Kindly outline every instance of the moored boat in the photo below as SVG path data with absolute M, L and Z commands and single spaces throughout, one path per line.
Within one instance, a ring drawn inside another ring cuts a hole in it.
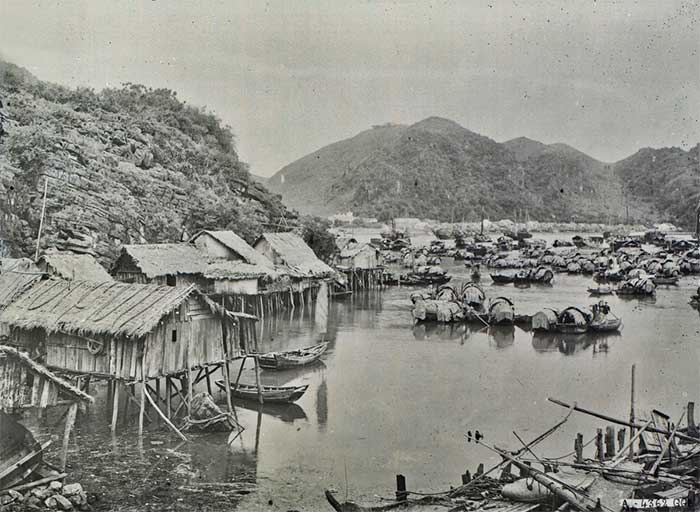
M 505 297 L 498 297 L 491 301 L 488 311 L 489 323 L 492 324 L 513 324 L 515 319 L 515 313 L 514 306 L 511 300 Z
M 589 295 L 596 296 L 612 295 L 615 290 L 612 286 L 602 285 L 604 286 L 599 286 L 595 288 L 588 288 Z
M 513 282 L 515 278 L 511 275 L 505 274 L 490 274 L 490 276 L 494 283 L 501 284 L 508 284 Z
M 655 285 L 673 285 L 677 284 L 679 280 L 679 276 L 675 275 L 671 276 L 656 276 L 652 279 Z
M 599 332 L 612 332 L 619 331 L 622 325 L 622 320 L 619 318 L 608 318 L 603 320 L 594 320 L 590 323 L 589 328 L 594 331 Z
M 301 398 L 308 388 L 308 385 L 300 386 L 262 386 L 262 395 L 264 402 L 281 403 L 291 403 Z M 239 385 L 231 384 L 231 392 L 233 396 L 246 400 L 258 401 L 258 387 L 255 385 L 243 384 L 239 383 Z M 216 384 L 220 389 L 225 390 L 225 383 L 219 379 Z
M 328 343 L 326 342 L 313 346 L 294 350 L 278 352 L 270 352 L 263 354 L 258 357 L 260 366 L 265 369 L 269 369 L 278 370 L 292 368 L 311 364 L 319 360 L 328 347 Z
M 592 315 L 588 312 L 575 306 L 570 306 L 562 311 L 559 315 L 557 321 L 557 331 L 561 333 L 572 334 L 581 334 L 587 332 Z

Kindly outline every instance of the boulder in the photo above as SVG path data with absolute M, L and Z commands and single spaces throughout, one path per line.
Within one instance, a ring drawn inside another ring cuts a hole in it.
M 60 481 L 56 480 L 51 482 L 50 481 L 49 488 L 54 491 L 59 491 L 62 489 L 63 485 Z
M 31 494 L 40 500 L 44 500 L 48 498 L 54 494 L 52 490 L 51 491 L 48 487 L 42 486 L 44 487 L 40 487 L 32 489 Z
M 82 487 L 80 483 L 74 483 L 70 484 L 67 484 L 63 486 L 62 494 L 65 496 L 69 496 L 82 493 L 84 492 Z
M 62 510 L 71 510 L 73 507 L 73 503 L 67 498 L 59 494 L 57 494 L 52 498 L 56 500 L 58 507 Z

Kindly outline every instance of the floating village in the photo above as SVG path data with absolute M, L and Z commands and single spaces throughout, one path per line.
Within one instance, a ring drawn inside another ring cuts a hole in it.
M 414 243 L 410 232 L 393 226 L 363 240 L 348 229 L 338 230 L 334 260 L 322 262 L 300 236 L 291 231 L 263 233 L 252 246 L 232 231 L 203 230 L 181 243 L 125 245 L 109 269 L 97 263 L 86 240 L 68 239 L 62 246 L 45 249 L 34 259 L 2 259 L 0 278 L 0 456 L 0 504 L 12 510 L 88 510 L 95 506 L 90 480 L 76 481 L 71 473 L 71 455 L 76 453 L 75 424 L 101 420 L 112 432 L 127 429 L 136 444 L 156 432 L 183 443 L 230 431 L 226 443 L 231 444 L 246 431 L 237 417 L 248 408 L 279 417 L 300 414 L 296 402 L 314 390 L 307 384 L 272 385 L 266 375 L 302 374 L 323 364 L 329 352 L 328 309 L 366 293 L 398 292 L 407 307 L 398 321 L 408 330 L 423 326 L 469 326 L 507 339 L 515 328 L 540 336 L 563 336 L 574 345 L 578 337 L 603 336 L 598 350 L 606 350 L 607 336 L 619 335 L 629 321 L 610 304 L 616 296 L 628 301 L 647 300 L 661 287 L 674 287 L 700 273 L 700 252 L 695 234 L 662 229 L 566 236 L 548 242 L 522 225 L 490 223 L 485 231 L 483 222 L 471 231 L 460 225 L 435 227 L 424 243 Z M 489 468 L 480 463 L 435 492 L 418 492 L 403 474 L 386 476 L 396 481 L 395 495 L 378 504 L 361 505 L 336 490 L 325 490 L 328 511 L 419 510 L 522 512 L 537 510 L 620 510 L 623 500 L 643 499 L 684 508 L 699 503 L 700 438 L 691 395 L 680 411 L 661 402 L 651 411 L 636 406 L 635 364 L 628 365 L 616 391 L 630 397 L 625 410 L 596 409 L 565 396 L 549 397 L 549 406 L 559 406 L 549 429 L 536 435 L 513 432 L 514 439 L 488 439 L 479 431 L 452 432 L 499 459 Z M 316 325 L 314 343 L 272 351 L 262 349 L 258 324 L 298 311 Z M 536 312 L 522 308 L 512 292 L 523 289 L 546 296 L 564 275 L 587 279 L 587 295 L 570 304 L 553 304 Z M 598 429 L 579 433 L 570 443 L 571 454 L 547 453 L 538 446 L 583 415 L 601 421 Z M 235 497 L 255 492 L 255 482 L 199 482 L 198 493 L 227 493 Z M 686 308 L 700 308 L 700 288 L 687 296 Z M 107 412 L 98 418 L 87 416 L 99 401 Z M 444 264 L 463 269 L 463 278 L 455 280 Z M 38 436 L 24 421 L 41 426 Z

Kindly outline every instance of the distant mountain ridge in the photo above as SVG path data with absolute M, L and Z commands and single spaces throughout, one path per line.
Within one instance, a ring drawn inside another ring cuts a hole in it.
M 265 182 L 269 189 L 282 195 L 285 204 L 304 213 L 323 215 L 352 211 L 357 215 L 374 216 L 385 219 L 404 216 L 450 220 L 477 220 L 483 210 L 488 217 L 542 220 L 614 222 L 627 220 L 680 222 L 689 226 L 692 216 L 683 212 L 683 208 L 693 211 L 700 185 L 692 166 L 697 160 L 697 147 L 687 152 L 678 148 L 642 151 L 618 163 L 604 163 L 566 144 L 547 144 L 523 137 L 500 143 L 471 131 L 448 119 L 431 117 L 411 125 L 383 125 L 361 132 L 353 137 L 326 146 L 282 168 Z M 635 169 L 658 152 L 664 155 L 662 166 L 649 164 L 643 167 L 656 174 L 667 175 L 685 186 L 676 194 L 683 207 L 667 203 L 660 185 Z M 687 171 L 678 176 L 668 168 L 680 166 Z

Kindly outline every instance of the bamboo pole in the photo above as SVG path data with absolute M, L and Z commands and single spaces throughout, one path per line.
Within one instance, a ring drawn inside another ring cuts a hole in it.
M 575 404 L 572 406 L 566 403 L 550 397 L 548 401 L 563 407 L 572 408 L 576 411 L 624 426 L 632 426 L 636 429 L 640 428 L 644 425 L 638 423 L 632 424 L 626 421 L 579 407 Z M 700 443 L 700 439 L 694 438 L 678 432 L 676 432 L 675 437 L 694 443 Z M 649 426 L 647 430 L 651 432 L 654 432 L 668 436 L 672 433 L 667 430 Z
M 169 427 L 177 433 L 179 437 L 185 441 L 188 441 L 188 439 L 164 414 L 154 401 L 150 395 L 147 390 L 144 389 L 144 394 L 148 401 Z
M 246 354 L 242 359 L 238 374 L 235 382 L 234 389 L 235 390 L 237 390 L 242 372 L 244 368 L 245 362 L 248 356 Z
M 171 381 L 169 376 L 165 376 L 166 399 L 167 415 L 169 419 L 172 414 L 172 408 L 171 404 L 172 396 L 172 391 L 171 387 L 172 387 Z
M 542 472 L 529 466 L 522 462 L 512 457 L 506 452 L 497 448 L 492 448 L 504 458 L 513 464 L 521 470 L 527 472 L 530 478 L 536 481 L 545 487 L 551 492 L 581 512 L 590 512 L 588 507 L 571 489 L 566 489 Z
M 40 248 L 40 243 L 41 237 L 44 221 L 46 207 L 46 203 L 48 187 L 48 177 L 45 177 L 45 183 L 43 197 L 42 207 L 39 227 L 38 232 L 36 248 L 35 257 L 35 262 L 38 261 Z

